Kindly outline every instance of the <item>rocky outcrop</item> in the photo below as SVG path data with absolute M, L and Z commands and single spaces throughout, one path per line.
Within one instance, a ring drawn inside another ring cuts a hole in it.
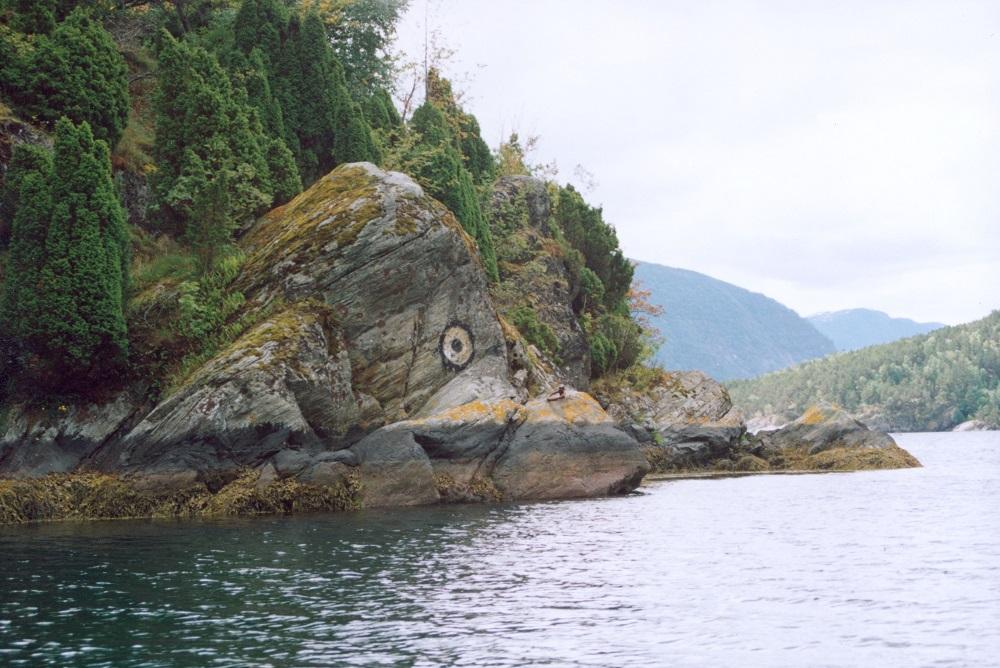
M 400 505 L 404 501 L 424 503 L 432 497 L 463 501 L 499 499 L 514 500 L 586 497 L 622 493 L 634 489 L 649 468 L 636 442 L 618 429 L 596 401 L 585 393 L 570 392 L 564 399 L 553 401 L 541 398 L 523 404 L 508 400 L 473 402 L 433 416 L 396 423 L 373 433 L 351 449 L 358 453 L 365 487 L 363 503 L 368 506 Z
M 534 355 L 545 357 L 555 384 L 564 384 L 580 389 L 587 389 L 590 381 L 591 364 L 589 344 L 573 307 L 580 286 L 574 285 L 561 256 L 550 226 L 552 204 L 545 181 L 527 176 L 508 176 L 498 180 L 494 187 L 489 210 L 501 276 L 500 284 L 491 291 L 498 310 L 516 324 L 518 315 L 523 319 L 527 308 L 537 320 L 536 330 L 543 329 L 551 333 L 551 342 L 536 342 Z M 542 349 L 551 344 L 553 349 Z
M 996 428 L 984 421 L 980 420 L 968 420 L 957 425 L 950 431 L 957 432 L 980 431 L 989 431 Z
M 244 234 L 240 242 L 247 259 L 233 286 L 246 296 L 243 318 L 256 323 L 185 378 L 179 378 L 153 407 L 124 397 L 110 404 L 42 414 L 22 406 L 10 409 L 0 448 L 0 475 L 25 479 L 53 473 L 72 473 L 66 484 L 47 478 L 0 487 L 0 514 L 15 518 L 80 516 L 76 508 L 109 508 L 107 516 L 139 514 L 195 514 L 423 504 L 444 501 L 558 498 L 623 493 L 635 488 L 648 468 L 637 441 L 621 431 L 590 396 L 571 392 L 561 401 L 529 400 L 524 383 L 511 383 L 510 339 L 496 313 L 474 243 L 445 208 L 404 175 L 382 171 L 367 163 L 340 167 L 286 205 L 268 214 Z M 69 490 L 39 516 L 25 510 L 39 507 L 31 489 Z M 106 494 L 115 498 L 93 506 L 86 500 Z
M 609 412 L 624 429 L 643 444 L 656 471 L 668 471 L 697 469 L 715 466 L 721 460 L 729 461 L 743 448 L 746 429 L 741 413 L 734 409 L 726 388 L 700 371 L 660 372 L 651 371 L 656 377 L 645 381 L 645 390 L 636 390 L 634 385 L 615 386 L 603 385 L 596 392 Z
M 755 452 L 767 461 L 771 469 L 826 470 L 850 470 L 884 468 L 903 468 L 920 466 L 919 462 L 907 452 L 898 446 L 889 434 L 870 429 L 840 408 L 830 404 L 819 404 L 808 409 L 800 418 L 778 430 L 759 434 Z

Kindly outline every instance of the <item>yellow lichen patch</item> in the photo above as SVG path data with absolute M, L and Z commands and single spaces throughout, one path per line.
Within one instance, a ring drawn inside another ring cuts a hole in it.
M 587 393 L 577 392 L 566 396 L 565 398 L 552 401 L 545 400 L 546 405 L 542 407 L 539 402 L 532 402 L 532 408 L 539 407 L 537 411 L 533 410 L 529 419 L 533 421 L 541 421 L 553 419 L 566 421 L 576 425 L 587 424 L 597 424 L 610 421 L 610 418 L 600 405 Z
M 493 402 L 485 402 L 477 400 L 455 407 L 429 417 L 410 420 L 406 424 L 419 426 L 434 423 L 454 423 L 461 424 L 491 420 L 498 423 L 505 423 L 512 416 L 519 416 L 525 410 L 521 405 L 506 399 Z
M 338 168 L 285 205 L 267 213 L 240 243 L 248 257 L 239 285 L 265 280 L 269 270 L 279 262 L 293 260 L 300 253 L 319 253 L 331 243 L 336 243 L 338 249 L 353 244 L 368 223 L 384 215 L 382 199 L 377 190 L 375 178 L 363 168 L 355 165 L 346 165 Z
M 815 405 L 808 408 L 804 413 L 799 420 L 800 423 L 808 425 L 812 425 L 819 424 L 829 419 L 829 414 L 820 407 Z

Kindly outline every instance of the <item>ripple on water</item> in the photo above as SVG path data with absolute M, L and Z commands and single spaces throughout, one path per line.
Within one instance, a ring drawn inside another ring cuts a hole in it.
M 1000 433 L 901 436 L 900 440 L 926 464 L 924 469 L 833 475 L 654 482 L 637 495 L 614 499 L 501 506 L 471 506 L 223 522 L 119 522 L 3 528 L 0 544 L 8 569 L 0 570 L 0 664 L 16 666 L 526 665 L 608 666 L 628 663 L 656 665 L 998 665 L 1000 638 Z

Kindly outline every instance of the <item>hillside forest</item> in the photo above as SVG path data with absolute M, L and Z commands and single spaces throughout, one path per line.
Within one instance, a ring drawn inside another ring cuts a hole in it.
M 735 381 L 728 384 L 734 403 L 749 414 L 776 415 L 792 420 L 819 399 L 836 403 L 867 420 L 899 431 L 930 431 L 947 430 L 967 420 L 980 420 L 995 427 L 1000 426 L 1000 310 L 983 319 L 967 324 L 939 329 L 927 334 L 807 362 L 790 369 L 769 374 L 753 380 Z

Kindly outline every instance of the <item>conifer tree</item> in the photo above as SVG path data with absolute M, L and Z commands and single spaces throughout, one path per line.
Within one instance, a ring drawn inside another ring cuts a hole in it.
M 28 144 L 15 144 L 0 191 L 0 247 L 6 246 L 9 240 L 14 216 L 17 210 L 20 190 L 23 181 L 29 174 L 36 173 L 47 175 L 51 169 L 51 151 L 43 146 Z
M 431 195 L 439 200 L 449 208 L 469 235 L 476 240 L 488 276 L 494 281 L 498 280 L 498 268 L 490 229 L 481 210 L 471 174 L 462 164 L 462 156 L 455 147 L 455 142 L 444 114 L 432 103 L 424 103 L 414 114 L 411 125 L 413 129 L 419 136 L 419 141 L 414 149 L 417 155 L 411 156 L 410 161 L 414 166 L 415 176 Z
M 212 179 L 225 172 L 229 191 L 229 215 L 235 224 L 239 224 L 266 210 L 273 200 L 276 189 L 268 164 L 268 143 L 256 115 L 250 108 L 242 89 L 235 90 L 215 58 L 204 49 L 177 41 L 167 33 L 161 33 L 162 45 L 159 56 L 159 89 L 153 103 L 157 116 L 157 132 L 154 153 L 158 170 L 150 178 L 156 201 L 154 212 L 166 228 L 182 234 L 193 218 L 195 202 L 200 201 L 202 191 L 210 188 Z
M 24 361 L 30 383 L 50 390 L 79 391 L 123 368 L 127 351 L 127 334 L 123 309 L 127 278 L 127 234 L 124 212 L 114 189 L 107 143 L 95 139 L 87 122 L 77 126 L 64 117 L 55 126 L 54 157 L 50 171 L 33 170 L 22 179 L 12 237 L 11 258 L 12 280 L 6 283 L 1 311 L 5 332 Z
M 49 126 L 64 115 L 77 123 L 87 121 L 96 136 L 114 146 L 127 124 L 129 101 L 126 65 L 110 34 L 82 8 L 77 8 L 47 36 L 40 37 L 37 47 L 27 63 L 23 86 L 15 101 L 30 114 Z
M 14 203 L 16 214 L 13 219 L 6 276 L 0 307 L 1 337 L 6 345 L 23 350 L 35 338 L 35 323 L 41 308 L 39 288 L 41 272 L 45 259 L 46 236 L 52 208 L 50 181 L 52 176 L 52 152 L 42 148 L 31 152 L 30 162 L 24 159 L 25 149 L 19 147 L 15 154 L 22 153 L 16 182 L 17 196 Z M 8 175 L 7 188 L 14 188 Z

